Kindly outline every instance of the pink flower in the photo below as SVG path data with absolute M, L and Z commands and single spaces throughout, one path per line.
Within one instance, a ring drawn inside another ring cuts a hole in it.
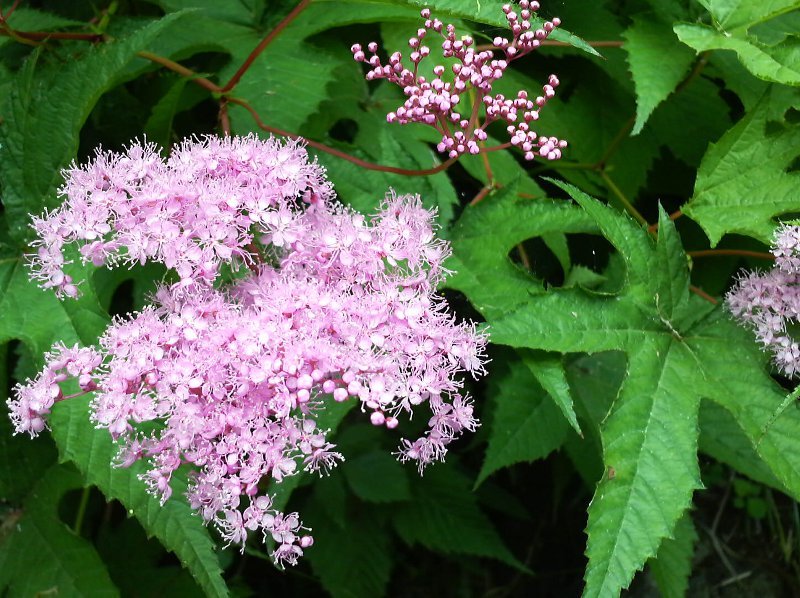
M 151 492 L 165 501 L 170 497 L 172 474 L 185 463 L 194 469 L 186 494 L 204 521 L 215 525 L 227 542 L 243 545 L 251 531 L 276 541 L 275 561 L 293 564 L 313 542 L 296 515 L 277 512 L 262 487 L 305 471 L 327 473 L 344 458 L 314 419 L 328 401 L 357 400 L 374 425 L 395 429 L 403 416 L 427 403 L 431 411 L 428 433 L 414 442 L 402 440 L 401 460 L 415 459 L 420 469 L 444 457 L 449 443 L 477 426 L 470 401 L 461 394 L 461 373 L 482 374 L 486 337 L 472 324 L 457 324 L 435 291 L 445 272 L 442 266 L 450 248 L 435 236 L 434 216 L 417 197 L 388 195 L 378 213 L 370 218 L 328 201 L 332 193 L 320 167 L 309 162 L 302 146 L 250 138 L 189 141 L 164 163 L 150 146 L 132 146 L 124 155 L 100 154 L 89 166 L 68 171 L 63 208 L 35 222 L 60 249 L 33 259 L 41 284 L 70 296 L 65 278 L 57 283 L 63 244 L 80 243 L 85 259 L 163 262 L 178 273 L 180 282 L 157 290 L 152 305 L 127 318 L 114 320 L 100 340 L 100 350 L 56 347 L 39 377 L 18 387 L 9 405 L 17 432 L 41 433 L 54 402 L 63 399 L 60 382 L 77 377 L 83 393 L 92 392 L 91 418 L 121 445 L 117 464 L 124 467 L 144 458 L 150 467 L 142 477 Z M 250 272 L 225 285 L 216 280 L 220 263 L 247 264 Z M 77 226 L 81 219 L 95 223 L 93 237 Z M 259 253 L 271 255 L 270 262 L 260 261 Z

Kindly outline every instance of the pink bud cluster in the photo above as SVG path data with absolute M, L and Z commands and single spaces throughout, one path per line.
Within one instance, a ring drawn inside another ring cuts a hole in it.
M 533 29 L 530 19 L 539 8 L 539 3 L 520 0 L 518 6 L 504 5 L 503 9 L 512 32 L 512 38 L 495 37 L 493 44 L 494 50 L 479 50 L 470 36 L 457 37 L 453 24 L 444 25 L 439 19 L 431 18 L 430 8 L 420 11 L 425 23 L 408 42 L 410 66 L 404 63 L 402 53 L 395 52 L 389 56 L 388 64 L 383 64 L 378 54 L 378 43 L 368 43 L 369 59 L 360 44 L 354 44 L 351 49 L 355 60 L 371 66 L 366 75 L 367 80 L 384 79 L 401 87 L 407 99 L 398 109 L 387 114 L 387 121 L 402 124 L 417 122 L 432 126 L 443 136 L 437 150 L 453 159 L 466 153 L 477 154 L 481 151 L 479 144 L 488 138 L 486 128 L 495 121 L 505 122 L 511 145 L 521 149 L 526 160 L 542 157 L 551 160 L 559 159 L 568 142 L 558 138 L 541 135 L 531 128 L 531 123 L 539 119 L 541 109 L 555 94 L 560 80 L 551 74 L 540 95 L 533 100 L 521 89 L 513 99 L 492 92 L 494 83 L 501 78 L 511 62 L 535 50 L 561 22 L 558 18 L 544 22 L 540 28 Z M 431 53 L 430 47 L 424 43 L 430 32 L 442 36 L 442 58 L 458 61 L 451 65 L 452 80 L 445 80 L 446 67 L 440 63 L 434 66 L 432 79 L 418 73 L 420 62 Z M 471 106 L 464 108 L 465 115 L 458 110 L 463 98 L 474 92 L 475 96 Z M 480 118 L 481 105 L 484 109 L 484 117 Z M 496 52 L 502 53 L 502 58 L 495 58 Z
M 788 225 L 777 230 L 772 253 L 775 257 L 775 268 L 765 273 L 754 272 L 743 275 L 726 298 L 727 305 L 734 316 L 755 331 L 756 337 L 763 346 L 772 353 L 776 366 L 785 376 L 794 377 L 800 370 L 800 345 L 787 328 L 800 325 L 800 226 Z
M 248 138 L 187 141 L 165 162 L 148 146 L 134 145 L 123 154 L 100 154 L 86 167 L 68 170 L 64 207 L 34 222 L 37 231 L 47 231 L 60 252 L 40 251 L 33 261 L 40 281 L 65 295 L 73 294 L 53 275 L 64 262 L 54 258 L 70 244 L 78 244 L 81 256 L 93 255 L 97 242 L 107 248 L 102 255 L 138 262 L 143 258 L 167 263 L 178 271 L 180 282 L 159 288 L 150 307 L 110 324 L 96 349 L 54 347 L 41 374 L 19 386 L 9 404 L 16 431 L 39 434 L 54 403 L 65 398 L 60 385 L 77 377 L 81 395 L 92 391 L 91 418 L 98 427 L 106 428 L 121 446 L 117 465 L 127 466 L 142 458 L 150 465 L 143 478 L 150 490 L 164 501 L 170 497 L 172 474 L 184 463 L 194 467 L 187 498 L 206 523 L 213 523 L 227 541 L 243 545 L 252 530 L 276 541 L 275 561 L 293 564 L 313 542 L 296 513 L 284 514 L 273 509 L 268 486 L 303 470 L 327 472 L 343 459 L 315 420 L 328 401 L 357 401 L 374 425 L 394 428 L 424 402 L 430 410 L 429 430 L 417 440 L 401 440 L 400 460 L 415 460 L 421 468 L 444 457 L 449 443 L 477 426 L 470 400 L 461 394 L 460 373 L 482 374 L 486 339 L 472 324 L 457 324 L 435 292 L 449 247 L 435 236 L 433 213 L 423 208 L 418 197 L 389 195 L 372 219 L 328 201 L 332 191 L 321 167 L 309 161 L 301 145 Z M 224 284 L 218 275 L 220 263 L 248 263 L 250 274 Z M 262 251 L 272 256 L 269 264 L 256 259 Z

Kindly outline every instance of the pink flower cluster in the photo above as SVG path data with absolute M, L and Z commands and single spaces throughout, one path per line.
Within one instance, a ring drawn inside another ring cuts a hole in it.
M 403 124 L 417 122 L 432 126 L 443 136 L 436 149 L 452 158 L 468 153 L 477 155 L 481 150 L 479 143 L 488 139 L 486 129 L 492 122 L 503 121 L 511 138 L 509 145 L 520 148 L 528 161 L 538 156 L 552 160 L 560 159 L 567 142 L 558 138 L 541 135 L 531 128 L 531 123 L 539 119 L 541 109 L 555 94 L 560 80 L 551 74 L 539 97 L 530 100 L 526 91 L 519 91 L 514 99 L 492 93 L 493 84 L 501 78 L 511 62 L 535 50 L 561 22 L 557 17 L 544 22 L 540 28 L 533 30 L 530 19 L 540 6 L 536 1 L 521 0 L 515 8 L 508 4 L 503 7 L 512 35 L 511 40 L 498 36 L 493 41 L 493 49 L 478 49 L 470 36 L 457 37 L 453 24 L 444 25 L 439 19 L 431 18 L 430 8 L 420 11 L 425 25 L 408 41 L 410 65 L 405 64 L 401 52 L 395 52 L 389 56 L 388 64 L 383 64 L 377 53 L 378 43 L 368 43 L 369 59 L 360 44 L 353 45 L 351 50 L 356 61 L 366 63 L 371 67 L 366 76 L 367 80 L 384 79 L 401 87 L 407 99 L 401 107 L 387 115 L 387 121 Z M 432 32 L 442 37 L 442 58 L 452 63 L 452 81 L 444 78 L 448 69 L 441 63 L 433 67 L 431 80 L 418 72 L 421 61 L 430 54 L 430 47 L 424 44 L 427 35 Z M 459 113 L 458 107 L 465 95 L 469 97 L 471 93 L 476 94 L 472 104 Z M 480 118 L 480 107 L 484 106 L 484 118 Z M 502 53 L 502 58 L 495 58 L 495 52 Z
M 301 470 L 327 472 L 343 458 L 314 420 L 327 401 L 357 400 L 374 425 L 397 428 L 402 415 L 425 403 L 431 411 L 428 431 L 417 440 L 401 440 L 400 459 L 418 461 L 419 468 L 443 458 L 451 441 L 477 426 L 469 399 L 461 395 L 460 373 L 482 374 L 486 339 L 472 324 L 457 324 L 435 292 L 449 248 L 435 236 L 432 213 L 423 208 L 418 197 L 389 195 L 372 219 L 327 201 L 332 191 L 319 165 L 309 162 L 301 145 L 249 138 L 187 141 L 163 162 L 151 147 L 133 146 L 123 154 L 100 154 L 88 166 L 67 171 L 67 201 L 61 209 L 35 222 L 37 231 L 46 231 L 57 248 L 76 242 L 84 259 L 160 260 L 177 270 L 181 281 L 157 292 L 152 306 L 109 325 L 96 350 L 56 346 L 40 376 L 18 387 L 9 403 L 17 432 L 40 433 L 53 403 L 64 398 L 60 384 L 77 376 L 82 393 L 93 392 L 90 417 L 120 442 L 119 466 L 145 459 L 150 467 L 144 478 L 151 491 L 167 501 L 173 472 L 185 462 L 195 467 L 187 497 L 205 521 L 213 523 L 228 542 L 243 544 L 252 530 L 276 541 L 275 561 L 294 564 L 313 540 L 296 515 L 274 511 L 268 487 Z M 71 295 L 58 253 L 40 250 L 34 261 L 38 278 L 46 285 Z M 222 262 L 245 262 L 252 271 L 223 285 L 218 272 Z
M 754 330 L 757 338 L 772 354 L 776 365 L 781 372 L 790 377 L 800 371 L 800 345 L 788 330 L 800 324 L 800 226 L 786 225 L 777 231 L 772 253 L 775 257 L 775 268 L 765 273 L 752 272 L 743 276 L 725 299 L 734 316 Z

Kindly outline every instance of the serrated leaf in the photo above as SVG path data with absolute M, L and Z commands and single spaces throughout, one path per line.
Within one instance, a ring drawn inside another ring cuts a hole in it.
M 409 500 L 411 496 L 407 472 L 398 461 L 386 452 L 375 450 L 346 460 L 341 469 L 355 495 L 368 502 L 382 503 Z
M 778 51 L 778 47 L 769 47 L 760 43 L 753 37 L 735 37 L 721 33 L 705 25 L 680 23 L 674 26 L 674 30 L 681 41 L 699 52 L 704 52 L 714 50 L 730 50 L 735 52 L 742 63 L 753 75 L 767 81 L 796 86 L 800 85 L 800 61 L 796 55 L 781 55 Z
M 392 523 L 400 536 L 409 546 L 418 543 L 430 549 L 453 554 L 464 554 L 494 558 L 519 569 L 526 569 L 510 552 L 490 522 L 477 505 L 476 498 L 469 488 L 469 480 L 449 463 L 431 468 L 425 472 L 425 476 L 412 481 L 412 502 L 398 504 L 392 511 Z
M 4 188 L 3 203 L 8 217 L 11 236 L 17 243 L 26 240 L 30 213 L 40 213 L 46 205 L 53 207 L 56 187 L 61 183 L 61 171 L 75 156 L 79 141 L 79 131 L 100 96 L 118 82 L 117 77 L 130 62 L 137 59 L 135 55 L 160 33 L 181 20 L 182 13 L 175 13 L 145 26 L 128 37 L 89 48 L 84 56 L 54 67 L 39 66 L 36 54 L 28 60 L 18 74 L 12 92 L 3 103 L 3 122 L 0 128 L 0 182 Z
M 573 406 L 573 402 L 561 357 L 556 354 L 550 354 L 542 352 L 528 351 L 519 351 L 525 365 L 533 374 L 536 380 L 552 399 L 572 428 L 580 435 L 582 434 Z
M 694 546 L 698 539 L 691 517 L 690 513 L 686 512 L 676 525 L 673 537 L 665 539 L 659 549 L 656 559 L 650 561 L 649 566 L 661 594 L 662 598 L 683 598 L 688 588 L 689 578 L 692 568 L 692 561 L 694 554 Z
M 729 466 L 756 481 L 785 493 L 787 489 L 779 481 L 756 452 L 750 440 L 730 412 L 723 407 L 709 400 L 702 400 L 699 416 L 699 420 L 701 431 L 699 442 L 700 451 Z
M 634 18 L 633 24 L 622 34 L 626 41 L 623 45 L 636 90 L 637 102 L 635 123 L 631 135 L 638 134 L 656 107 L 670 95 L 688 71 L 694 58 L 694 53 L 679 42 L 672 30 L 671 26 L 646 18 Z
M 493 236 L 505 236 L 499 221 L 488 220 L 489 208 L 468 209 L 456 228 L 466 239 L 454 236 L 454 251 L 464 272 L 457 277 L 458 286 L 487 317 L 494 343 L 558 352 L 624 350 L 629 356 L 628 372 L 612 409 L 600 428 L 606 471 L 590 507 L 586 596 L 613 595 L 628 585 L 635 571 L 654 555 L 663 539 L 671 535 L 677 520 L 690 505 L 693 490 L 701 487 L 697 462 L 697 412 L 701 395 L 685 381 L 697 376 L 698 363 L 697 350 L 689 347 L 685 337 L 691 333 L 694 320 L 681 312 L 690 310 L 661 311 L 654 292 L 669 287 L 669 294 L 687 293 L 687 264 L 674 231 L 667 223 L 661 240 L 657 245 L 640 226 L 568 185 L 561 185 L 598 224 L 605 237 L 617 248 L 626 264 L 626 284 L 614 295 L 596 295 L 577 289 L 555 289 L 545 292 L 531 279 L 518 292 L 528 294 L 523 303 L 509 293 L 497 297 L 498 304 L 486 310 L 481 300 L 486 291 L 475 285 L 482 271 L 501 271 L 508 257 L 495 248 Z M 518 208 L 514 221 L 525 223 L 507 243 L 534 235 L 538 224 Z M 667 262 L 672 271 L 659 273 L 658 260 Z M 676 296 L 664 304 L 677 306 L 686 300 Z M 472 240 L 472 231 L 482 230 L 480 245 Z
M 767 133 L 769 97 L 765 95 L 757 106 L 715 144 L 710 147 L 700 166 L 693 197 L 681 210 L 700 224 L 708 236 L 712 246 L 716 245 L 724 234 L 733 232 L 752 236 L 768 245 L 771 241 L 775 225 L 773 218 L 783 213 L 800 211 L 800 199 L 797 194 L 798 174 L 784 172 L 797 156 L 800 142 L 800 125 L 788 125 L 775 133 Z
M 12 529 L 0 529 L 0 590 L 10 597 L 23 597 L 53 594 L 69 596 L 119 596 L 102 561 L 92 545 L 69 529 L 59 518 L 58 512 L 59 500 L 67 491 L 82 487 L 81 478 L 71 466 L 55 465 L 46 473 L 31 491 L 21 511 L 10 514 L 4 523 Z
M 541 387 L 532 371 L 522 358 L 511 361 L 503 362 L 500 367 L 492 369 L 490 380 L 491 388 L 490 392 L 495 406 L 485 459 L 475 482 L 476 487 L 497 470 L 520 462 L 531 461 L 543 458 L 560 446 L 566 438 L 567 424 L 563 416 Z

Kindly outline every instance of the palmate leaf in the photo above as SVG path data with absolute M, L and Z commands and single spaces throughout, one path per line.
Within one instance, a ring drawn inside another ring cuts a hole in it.
M 111 580 L 103 562 L 90 542 L 77 535 L 59 519 L 59 501 L 65 493 L 83 486 L 81 477 L 72 466 L 53 465 L 32 489 L 20 512 L 7 515 L 4 522 L 8 527 L 0 530 L 0 589 L 4 596 L 19 597 L 52 595 L 71 596 L 119 596 L 118 592 Z
M 769 245 L 775 226 L 773 218 L 784 213 L 800 211 L 800 197 L 796 191 L 800 177 L 797 173 L 787 173 L 786 170 L 797 156 L 800 142 L 800 125 L 787 125 L 776 132 L 768 132 L 769 95 L 765 95 L 754 109 L 707 151 L 699 169 L 693 197 L 681 210 L 700 224 L 708 236 L 712 246 L 716 245 L 724 234 L 733 232 L 751 236 Z
M 465 293 L 488 320 L 493 342 L 518 347 L 565 352 L 626 351 L 628 358 L 627 373 L 618 396 L 600 429 L 606 470 L 589 509 L 586 596 L 616 595 L 658 550 L 664 538 L 672 537 L 676 523 L 690 505 L 693 491 L 701 487 L 697 462 L 698 414 L 700 399 L 706 396 L 729 410 L 768 467 L 793 496 L 800 496 L 800 467 L 791 460 L 793 440 L 800 435 L 800 416 L 792 410 L 781 416 L 760 443 L 759 435 L 783 396 L 764 370 L 754 342 L 718 309 L 714 311 L 699 299 L 689 298 L 687 263 L 673 225 L 662 211 L 656 244 L 638 225 L 568 185 L 561 185 L 597 223 L 625 260 L 627 283 L 617 295 L 592 294 L 579 289 L 546 290 L 511 264 L 506 253 L 511 244 L 542 233 L 541 213 L 550 210 L 581 213 L 580 209 L 550 204 L 516 204 L 513 220 L 501 220 L 509 197 L 467 210 L 458 224 L 453 244 L 460 272 L 451 284 Z M 489 272 L 502 272 L 515 269 L 515 286 L 502 284 L 496 289 L 484 281 Z
M 213 543 L 198 517 L 192 511 L 178 487 L 186 480 L 176 481 L 176 494 L 162 507 L 158 499 L 147 493 L 144 483 L 136 477 L 143 469 L 142 463 L 127 469 L 113 467 L 116 450 L 107 431 L 95 429 L 89 419 L 87 398 L 63 401 L 54 407 L 51 418 L 52 432 L 62 459 L 72 461 L 88 483 L 96 485 L 107 497 L 118 500 L 139 519 L 147 533 L 156 536 L 167 549 L 173 551 L 208 595 L 227 596 L 227 590 L 221 574 Z M 78 342 L 84 345 L 93 344 L 108 322 L 108 317 L 101 308 L 91 288 L 83 284 L 81 299 L 60 301 L 50 292 L 41 290 L 28 280 L 24 262 L 20 259 L 0 263 L 0 311 L 0 343 L 15 339 L 22 340 L 38 359 L 57 339 L 69 344 Z M 89 271 L 84 271 L 82 278 L 88 278 Z

